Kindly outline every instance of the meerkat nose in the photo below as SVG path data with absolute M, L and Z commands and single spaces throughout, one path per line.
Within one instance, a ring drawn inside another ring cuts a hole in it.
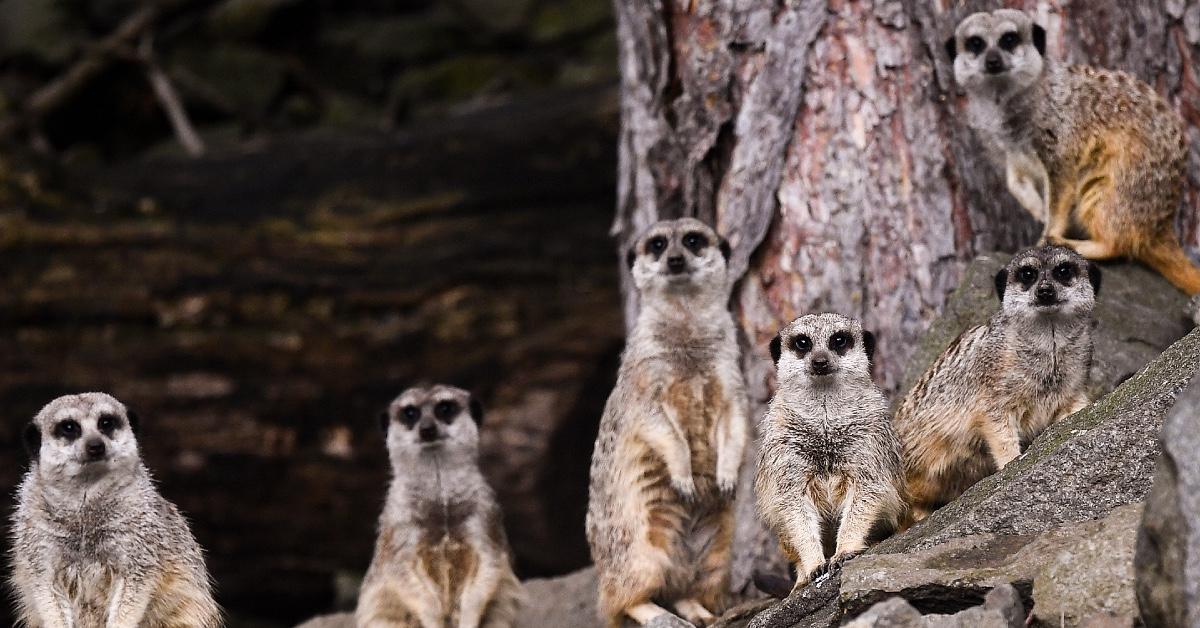
M 85 452 L 90 460 L 98 460 L 104 457 L 106 450 L 104 442 L 98 439 L 92 439 L 85 444 Z
M 667 259 L 668 269 L 673 273 L 680 273 L 686 268 L 685 259 L 681 256 L 672 256 Z
M 438 435 L 438 431 L 436 425 L 430 423 L 420 425 L 418 435 L 421 440 L 427 442 L 435 440 Z
M 985 68 L 989 74 L 998 74 L 1004 71 L 1004 64 L 1000 54 L 993 50 L 994 51 L 989 51 L 985 59 Z

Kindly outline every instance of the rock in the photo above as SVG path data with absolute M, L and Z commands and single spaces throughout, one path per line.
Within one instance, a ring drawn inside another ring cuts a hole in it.
M 654 618 L 648 623 L 644 624 L 644 628 L 696 628 L 693 624 L 674 615 L 668 614 L 664 614 Z
M 1190 331 L 1192 324 L 1187 318 L 1187 298 L 1158 274 L 1138 264 L 1124 263 L 1101 264 L 1103 279 L 1095 313 L 1098 325 L 1094 334 L 1095 346 L 1091 393 L 1097 399 L 1110 392 L 1122 381 L 1153 359 L 1174 342 Z M 992 277 L 1012 256 L 995 252 L 976 258 L 968 268 L 959 287 L 947 302 L 942 315 L 932 325 L 919 344 L 904 374 L 898 401 L 951 341 L 967 328 L 985 323 L 999 307 Z
M 979 603 L 987 590 L 1012 583 L 1032 597 L 1034 618 L 1051 624 L 1081 625 L 1084 618 L 1102 613 L 1131 620 L 1138 616 L 1133 594 L 1132 550 L 1142 508 L 1139 503 L 1117 509 L 1106 519 L 1069 525 L 1039 535 L 979 535 L 955 539 L 931 548 L 892 554 L 869 554 L 847 564 L 842 572 L 840 598 L 842 609 L 849 617 L 890 596 L 901 595 L 924 613 L 951 613 Z
M 1138 539 L 1136 561 L 1138 602 L 1146 625 L 1183 626 L 1200 624 L 1200 459 L 1196 456 L 1200 448 L 1200 383 L 1193 382 L 1179 400 L 1166 421 L 1161 437 L 1162 454 L 1147 503 Z
M 544 628 L 558 626 L 569 626 L 583 628 L 599 628 L 603 625 L 599 618 L 596 603 L 598 585 L 594 568 L 587 568 L 566 576 L 543 579 L 532 579 L 525 582 L 526 601 L 521 612 L 521 620 L 517 625 Z
M 1025 611 L 1017 591 L 1011 585 L 1000 585 L 987 594 L 981 606 L 971 608 L 952 615 L 923 615 L 902 597 L 893 597 L 872 607 L 864 614 L 846 624 L 846 628 L 1022 628 L 1025 623 Z

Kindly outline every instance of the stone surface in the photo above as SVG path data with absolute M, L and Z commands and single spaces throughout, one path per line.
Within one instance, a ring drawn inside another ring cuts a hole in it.
M 1032 597 L 1034 617 L 1039 621 L 1080 627 L 1084 618 L 1105 613 L 1130 620 L 1138 615 L 1133 593 L 1133 547 L 1141 511 L 1140 503 L 1118 508 L 1105 519 L 1068 525 L 1037 535 L 979 535 L 955 539 L 930 548 L 893 554 L 871 553 L 847 564 L 842 573 L 840 597 L 842 609 L 850 618 L 891 595 L 901 595 L 922 612 L 949 614 L 979 603 L 989 589 L 1012 584 Z
M 1138 600 L 1146 625 L 1179 626 L 1200 624 L 1200 455 L 1200 381 L 1194 381 L 1182 395 L 1166 421 L 1161 438 L 1163 452 L 1147 502 L 1138 541 L 1136 561 Z
M 1026 614 L 1018 592 L 1010 585 L 1004 584 L 998 586 L 986 595 L 982 605 L 970 608 L 951 615 L 930 614 L 924 615 L 902 597 L 894 597 L 874 605 L 866 612 L 846 624 L 845 628 L 1022 628 L 1025 624 Z

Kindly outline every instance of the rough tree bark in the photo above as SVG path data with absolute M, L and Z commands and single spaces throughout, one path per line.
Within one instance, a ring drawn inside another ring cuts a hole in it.
M 999 7 L 997 2 L 936 0 L 616 0 L 622 81 L 622 121 L 617 208 L 613 233 L 622 249 L 641 228 L 660 218 L 688 215 L 711 221 L 733 243 L 733 269 L 743 275 L 732 301 L 744 333 L 745 367 L 756 414 L 770 396 L 773 374 L 765 346 L 783 323 L 805 312 L 831 310 L 857 316 L 879 335 L 876 380 L 893 392 L 913 346 L 960 277 L 966 261 L 981 251 L 1017 249 L 1036 240 L 1037 226 L 1011 199 L 957 115 L 960 102 L 942 44 L 965 14 Z M 1187 198 L 1179 220 L 1180 235 L 1194 251 L 1198 242 L 1196 207 L 1200 189 L 1200 85 L 1195 66 L 1200 57 L 1200 0 L 1081 0 L 1029 1 L 1002 3 L 1033 12 L 1050 33 L 1049 54 L 1056 58 L 1128 70 L 1154 85 L 1187 118 L 1192 145 Z M 772 540 L 757 526 L 750 499 L 742 499 L 734 587 L 745 589 L 754 564 L 778 562 Z M 637 298 L 624 283 L 627 321 L 636 310 Z

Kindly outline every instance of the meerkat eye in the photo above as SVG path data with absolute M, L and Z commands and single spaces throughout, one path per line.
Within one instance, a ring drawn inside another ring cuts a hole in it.
M 684 246 L 694 254 L 697 254 L 708 245 L 708 240 L 703 234 L 696 232 L 690 232 L 685 235 L 683 239 Z
M 1000 37 L 999 44 L 1001 48 L 1007 51 L 1012 51 L 1021 43 L 1021 39 L 1018 33 L 1014 32 L 1007 32 Z
M 57 424 L 54 429 L 54 435 L 59 438 L 63 438 L 69 441 L 77 439 L 81 434 L 81 426 L 76 420 L 68 419 Z
M 116 416 L 109 414 L 103 414 L 98 419 L 97 424 L 102 433 L 110 436 L 116 429 L 120 427 L 120 421 Z
M 986 43 L 981 36 L 973 36 L 966 39 L 965 44 L 966 50 L 975 55 L 982 53 L 986 47 Z
M 1016 274 L 1016 277 L 1019 282 L 1027 287 L 1033 284 L 1038 279 L 1038 271 L 1032 267 L 1028 266 L 1019 268 Z
M 459 405 L 452 401 L 441 401 L 436 404 L 434 408 L 434 414 L 437 419 L 442 421 L 448 423 L 459 413 Z
M 812 349 L 813 345 L 812 341 L 807 335 L 799 335 L 793 339 L 792 344 L 798 354 L 802 357 L 808 353 Z
M 401 412 L 402 422 L 409 426 L 410 426 L 416 423 L 421 418 L 421 410 L 415 406 L 409 405 L 402 407 Z
M 660 236 L 656 236 L 647 241 L 647 251 L 657 256 L 663 252 L 667 247 L 667 238 Z
M 1067 283 L 1071 281 L 1075 276 L 1076 270 L 1074 265 L 1066 262 L 1064 262 L 1056 267 L 1053 272 L 1054 278 L 1060 282 Z
M 829 342 L 829 348 L 842 355 L 853 346 L 853 339 L 850 334 L 844 331 L 839 331 L 831 336 Z

